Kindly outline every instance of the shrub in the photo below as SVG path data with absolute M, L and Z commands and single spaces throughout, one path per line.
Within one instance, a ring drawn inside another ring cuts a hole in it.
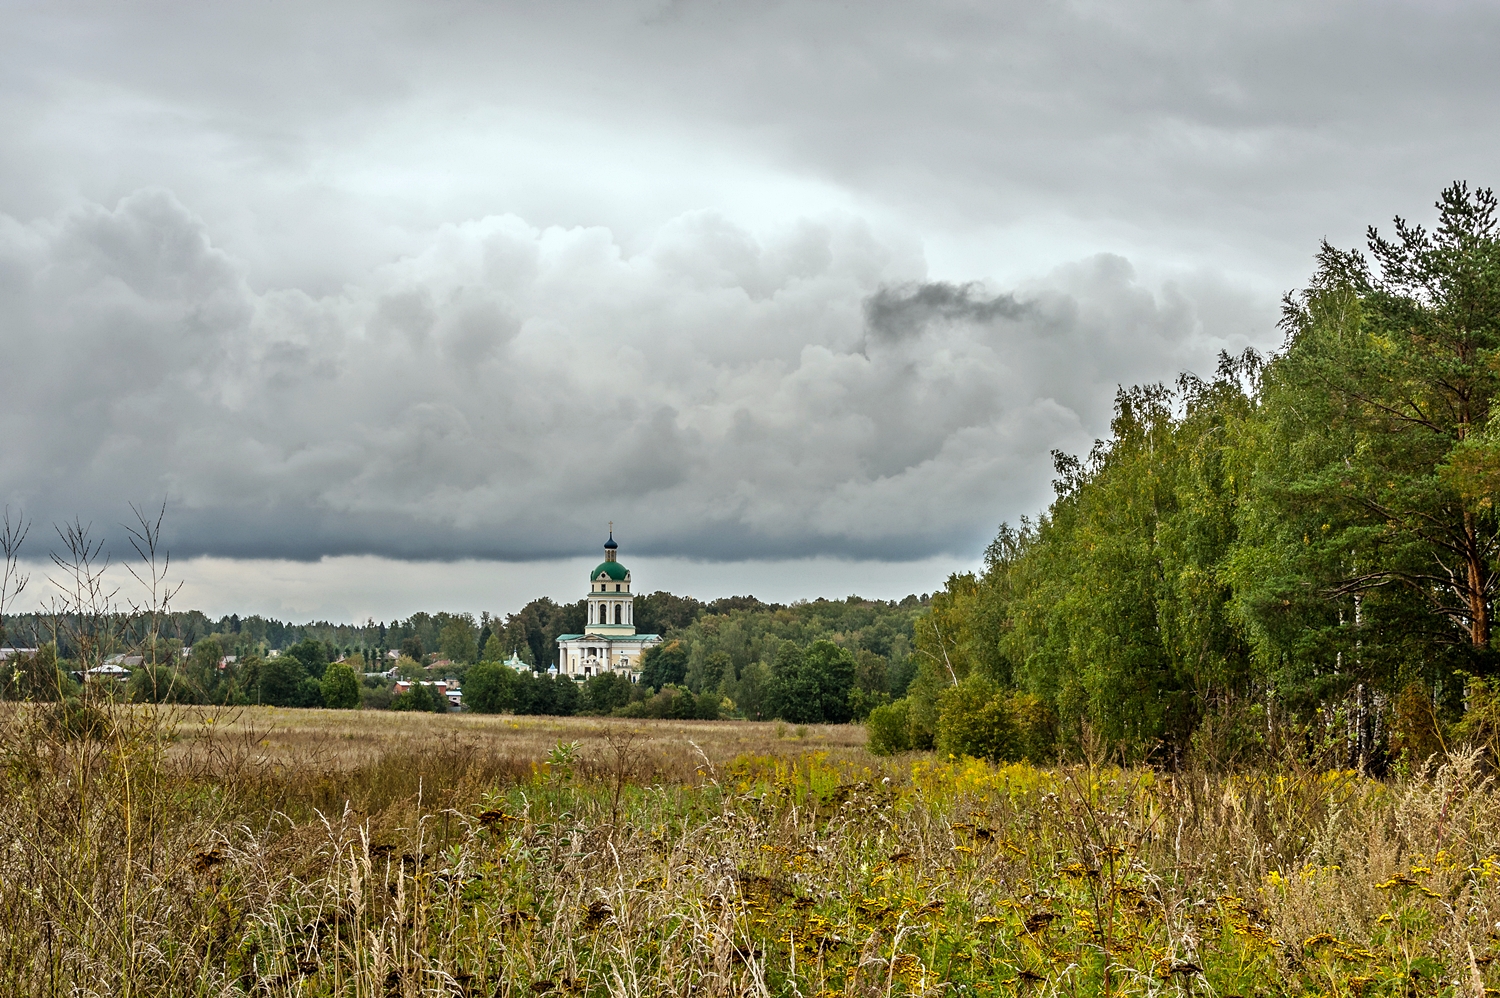
M 965 756 L 993 760 L 1006 760 L 1016 757 L 1015 734 L 1002 692 L 997 685 L 981 676 L 974 675 L 946 689 L 938 696 L 938 717 L 936 735 L 936 749 L 942 755 Z
M 938 751 L 943 754 L 968 756 L 995 761 L 1042 760 L 1050 756 L 1055 738 L 1055 722 L 1049 708 L 1034 696 L 1006 691 L 984 676 L 972 675 L 962 682 L 943 691 L 938 698 L 938 716 L 935 740 Z
M 53 644 L 44 644 L 35 654 L 13 658 L 0 663 L 0 698 L 11 700 L 54 701 L 77 692 L 77 686 L 58 664 Z
M 50 705 L 43 716 L 43 726 L 53 736 L 65 741 L 89 739 L 103 739 L 113 731 L 109 715 L 96 705 L 76 697 L 68 696 Z
M 1022 693 L 1011 693 L 1007 698 L 1007 709 L 1013 723 L 1019 759 L 1039 763 L 1055 759 L 1057 752 L 1057 715 L 1046 702 L 1034 695 Z
M 372 710 L 383 710 L 392 709 L 394 695 L 393 686 L 382 684 L 375 686 L 361 686 L 359 693 L 361 709 Z
M 179 670 L 164 665 L 142 664 L 131 674 L 127 686 L 127 696 L 133 703 L 201 703 L 203 699 L 196 688 Z
M 911 746 L 908 728 L 908 701 L 904 698 L 891 703 L 876 707 L 869 713 L 866 723 L 869 734 L 868 747 L 871 752 L 880 755 L 889 755 L 910 750 Z
M 415 681 L 408 690 L 393 697 L 390 709 L 400 711 L 435 711 L 446 710 L 446 703 L 439 705 L 435 701 L 442 699 L 432 688 Z
M 718 693 L 706 693 L 697 698 L 686 688 L 675 685 L 666 685 L 652 697 L 631 703 L 615 711 L 616 716 L 636 718 L 671 719 L 683 720 L 692 719 L 718 719 L 721 699 Z
M 721 716 L 723 705 L 723 697 L 715 691 L 706 690 L 697 696 L 695 718 L 701 720 L 718 720 Z
M 1468 681 L 1466 692 L 1467 708 L 1462 719 L 1457 725 L 1453 733 L 1463 743 L 1483 750 L 1493 766 L 1500 757 L 1500 697 L 1486 679 L 1474 677 Z M 1401 732 L 1398 700 L 1397 732 Z M 1431 710 L 1429 697 L 1426 710 Z

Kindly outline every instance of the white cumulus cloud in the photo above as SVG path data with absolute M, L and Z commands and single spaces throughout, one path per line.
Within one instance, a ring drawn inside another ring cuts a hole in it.
M 771 233 L 751 233 L 710 211 L 677 215 L 632 249 L 605 227 L 537 227 L 509 214 L 438 227 L 415 252 L 371 269 L 333 294 L 251 286 L 246 265 L 218 247 L 206 224 L 166 190 L 141 190 L 108 207 L 84 202 L 40 222 L 0 216 L 0 308 L 7 379 L 0 494 L 38 519 L 120 520 L 126 501 L 169 500 L 171 541 L 177 554 L 306 559 L 356 553 L 401 558 L 537 559 L 567 556 L 614 519 L 640 554 L 713 559 L 826 556 L 910 559 L 975 550 L 996 524 L 1045 502 L 1051 448 L 1083 448 L 1104 426 L 1115 385 L 1210 365 L 1215 353 L 1268 330 L 1263 304 L 1218 282 L 1189 275 L 1150 287 L 1121 256 L 1089 257 L 1009 290 L 928 282 L 921 253 L 847 215 L 805 220 Z

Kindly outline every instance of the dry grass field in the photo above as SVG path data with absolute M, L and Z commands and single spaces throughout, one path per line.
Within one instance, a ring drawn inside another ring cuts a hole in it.
M 817 998 L 902 995 L 1476 995 L 1493 993 L 1500 917 L 1500 800 L 1478 755 L 1458 755 L 1428 772 L 1387 782 L 1290 765 L 1278 772 L 1173 774 L 1090 765 L 1044 769 L 915 756 L 881 761 L 865 753 L 858 728 L 324 712 L 113 709 L 92 715 L 43 705 L 0 711 L 0 995 L 518 996 L 736 995 Z
M 719 766 L 748 753 L 794 757 L 817 751 L 870 764 L 863 727 L 852 725 L 791 726 L 781 722 L 665 721 L 601 718 L 296 709 L 261 707 L 229 708 L 177 707 L 163 716 L 172 723 L 177 748 L 172 757 L 208 751 L 216 758 L 241 758 L 255 765 L 348 771 L 372 766 L 391 756 L 431 755 L 492 764 L 525 772 L 545 762 L 558 744 L 578 743 L 576 758 L 583 769 L 618 763 L 619 749 L 629 754 L 634 779 L 652 782 L 689 780 L 706 761 Z

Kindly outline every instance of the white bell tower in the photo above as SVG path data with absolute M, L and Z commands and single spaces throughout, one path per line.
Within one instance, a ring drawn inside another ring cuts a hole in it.
M 609 538 L 604 547 L 604 561 L 591 572 L 590 591 L 587 602 L 588 619 L 585 626 L 585 633 L 621 637 L 635 635 L 630 573 L 617 559 L 618 544 L 613 539 L 611 522 Z

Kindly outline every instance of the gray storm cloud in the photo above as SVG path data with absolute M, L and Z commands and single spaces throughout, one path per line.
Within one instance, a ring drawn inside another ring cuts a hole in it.
M 888 338 L 919 332 L 926 323 L 935 319 L 956 320 L 988 324 L 1004 319 L 1017 320 L 1025 316 L 1026 308 L 1012 293 L 986 299 L 978 285 L 957 285 L 947 282 L 931 282 L 892 288 L 880 288 L 864 302 L 865 318 L 870 331 Z
M 678 216 L 633 251 L 603 228 L 539 228 L 508 215 L 440 227 L 419 251 L 371 270 L 333 295 L 251 287 L 243 263 L 217 247 L 205 223 L 168 192 L 146 189 L 110 207 L 84 203 L 36 223 L 0 216 L 0 301 L 7 380 L 0 495 L 41 522 L 78 515 L 112 525 L 131 501 L 168 500 L 174 553 L 310 559 L 332 554 L 523 559 L 570 555 L 613 519 L 638 553 L 724 559 L 830 554 L 901 559 L 974 549 L 1001 519 L 1044 503 L 1050 449 L 1084 447 L 1104 423 L 1115 385 L 1206 364 L 1221 346 L 1241 346 L 1247 298 L 1207 280 L 1147 288 L 1120 256 L 1090 257 L 1006 293 L 923 280 L 921 257 L 882 242 L 854 218 L 808 221 L 759 239 L 709 212 Z

